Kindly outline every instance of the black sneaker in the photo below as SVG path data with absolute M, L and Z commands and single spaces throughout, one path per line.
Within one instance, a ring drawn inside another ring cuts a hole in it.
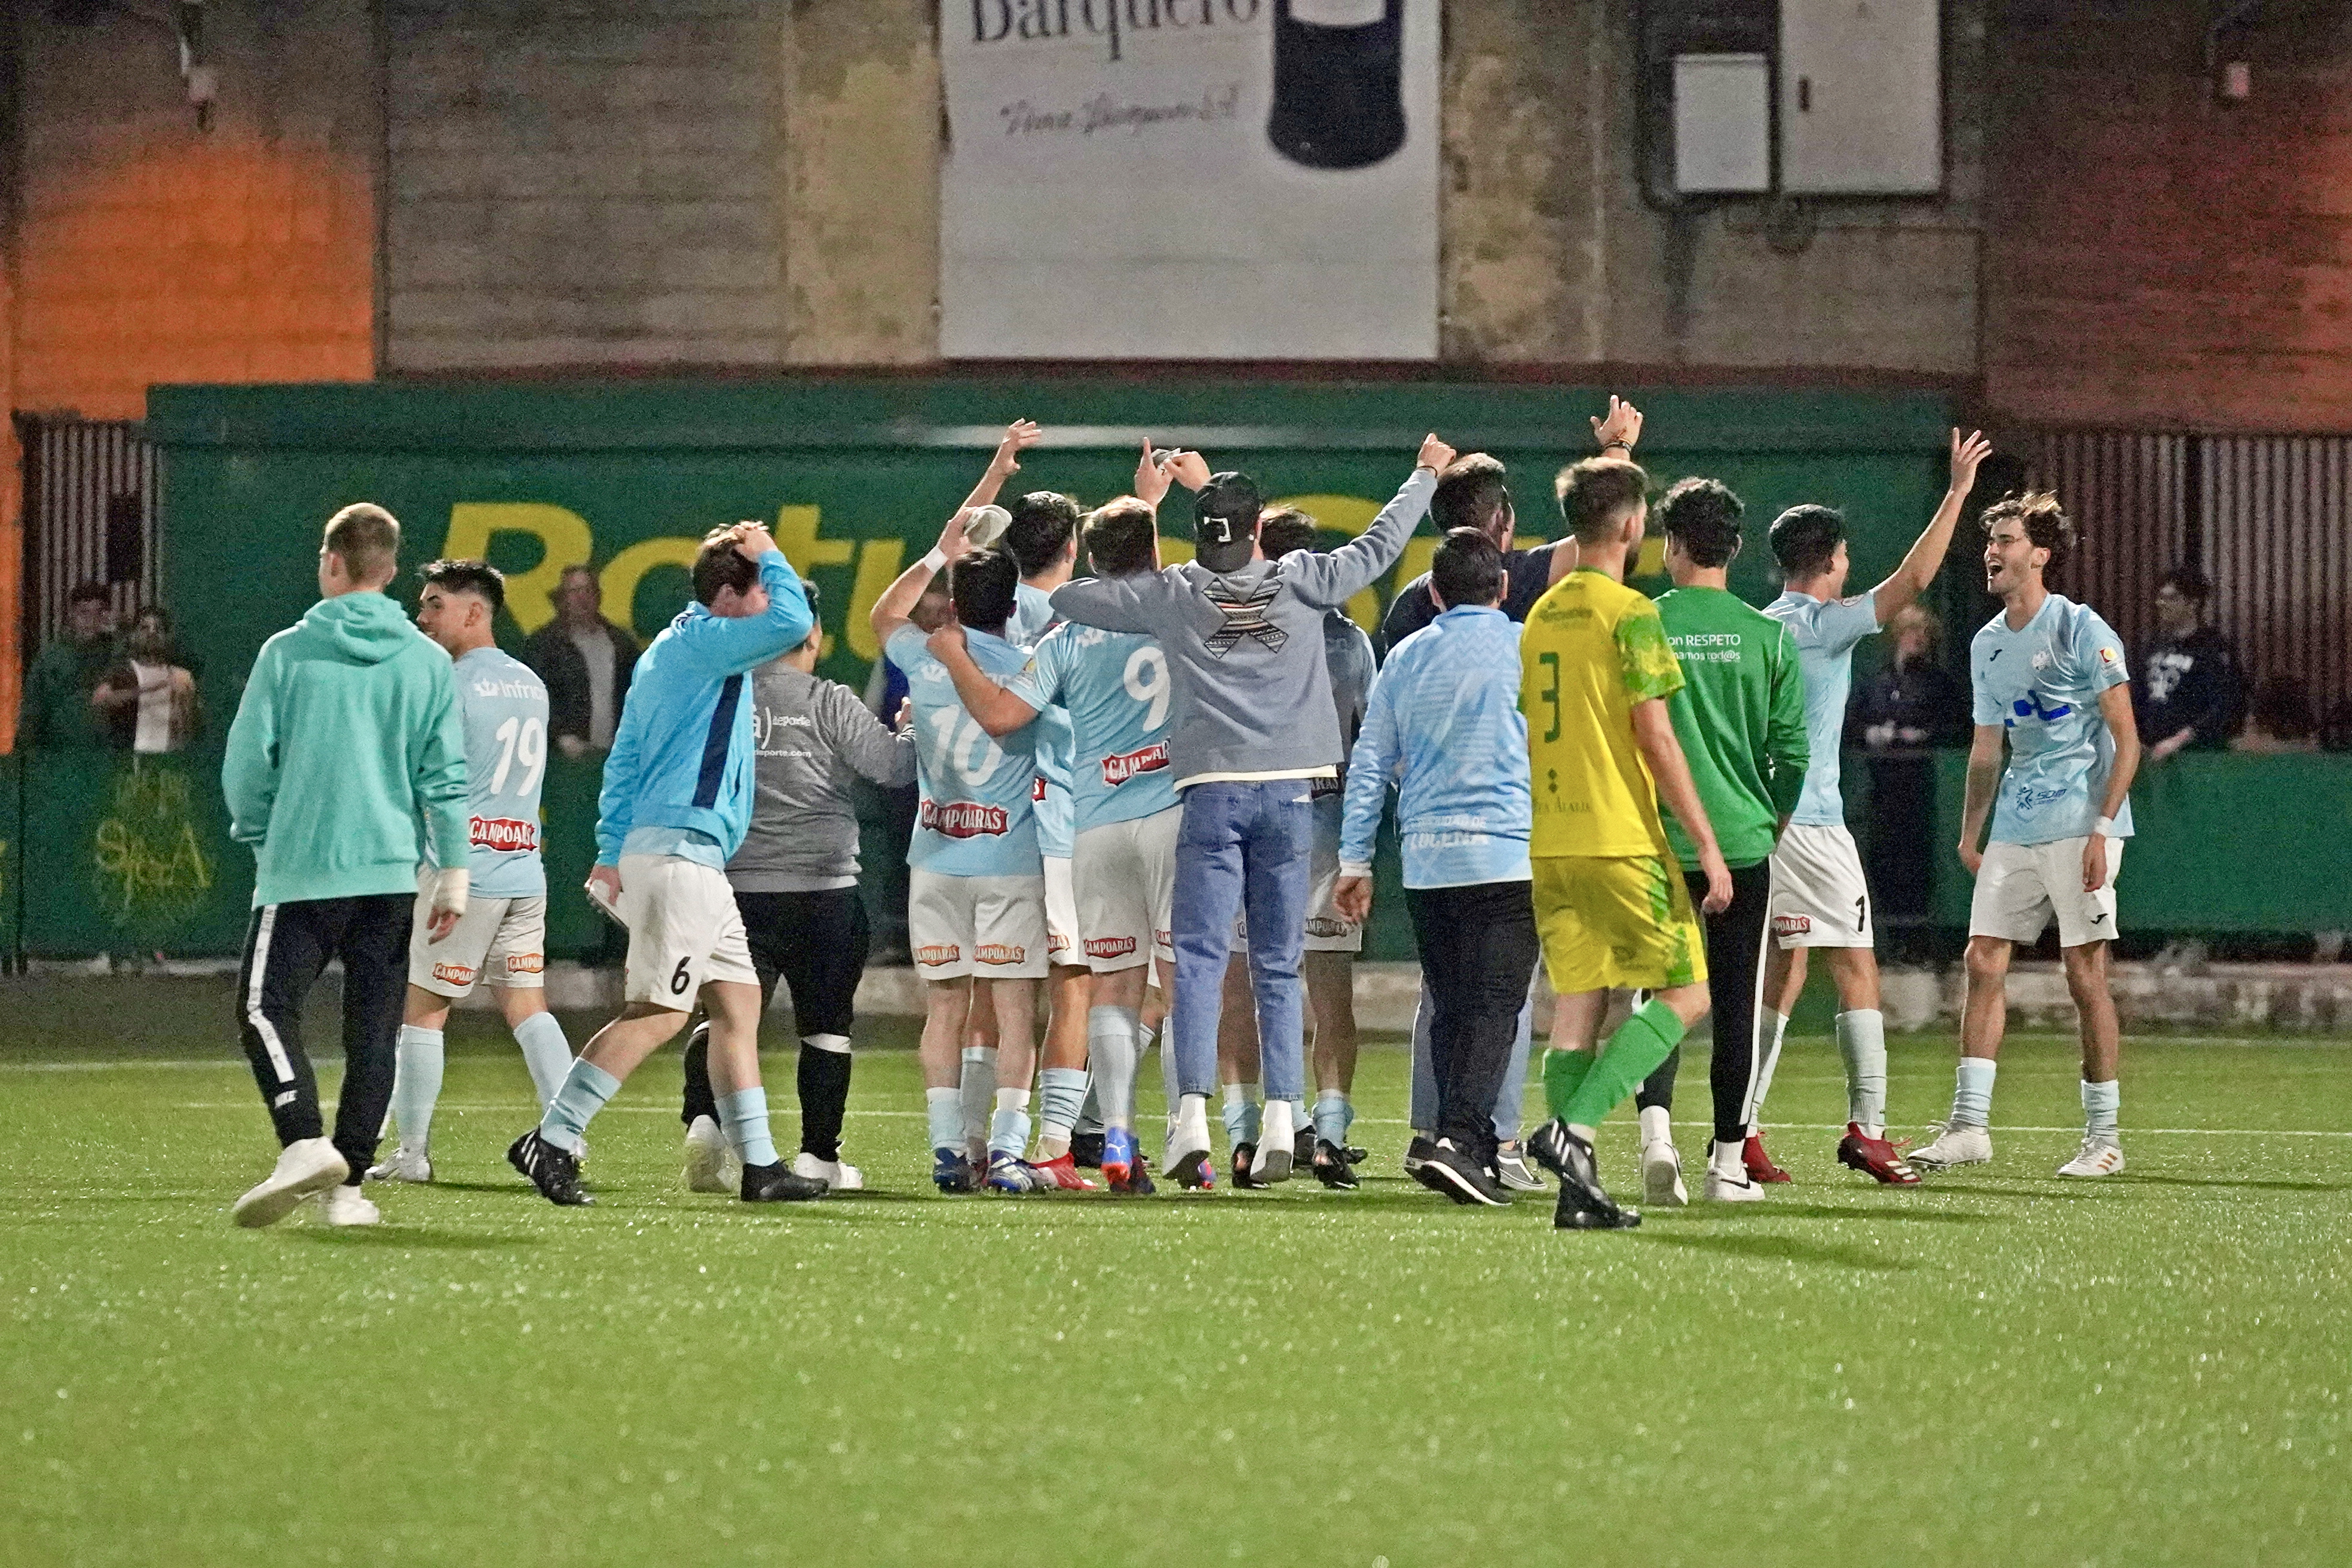
M 1554 1220 L 1556 1228 L 1590 1229 L 1635 1228 L 1642 1222 L 1638 1211 L 1620 1208 L 1601 1185 L 1592 1146 L 1556 1121 L 1538 1131 L 1538 1136 L 1558 1128 L 1558 1140 L 1547 1140 L 1559 1158 L 1559 1192 Z
M 1310 1157 L 1311 1168 L 1317 1179 L 1328 1189 L 1353 1191 L 1359 1189 L 1360 1183 L 1352 1167 L 1345 1157 L 1345 1151 L 1328 1141 L 1318 1139 Z
M 1513 1201 L 1507 1189 L 1470 1153 L 1456 1147 L 1450 1139 L 1437 1140 L 1429 1154 L 1414 1173 L 1416 1181 L 1464 1205 L 1507 1206 Z
M 579 1186 L 579 1162 L 576 1154 L 546 1142 L 535 1127 L 512 1143 L 508 1152 L 509 1163 L 524 1174 L 548 1201 L 561 1206 L 584 1206 L 593 1205 L 593 1198 Z
M 1300 1126 L 1297 1129 L 1294 1141 L 1293 1167 L 1301 1168 L 1310 1165 L 1315 1158 L 1318 1140 L 1310 1119 L 1303 1119 Z
M 1361 1164 L 1368 1158 L 1369 1152 L 1367 1149 L 1358 1146 L 1349 1145 L 1344 1148 L 1343 1152 L 1347 1163 L 1351 1165 Z
M 1421 1166 L 1434 1153 L 1435 1141 L 1415 1133 L 1410 1142 L 1402 1162 L 1403 1173 L 1417 1178 Z
M 1246 1189 L 1263 1188 L 1268 1184 L 1255 1177 L 1251 1172 L 1257 1146 L 1255 1142 L 1244 1142 L 1234 1145 L 1232 1152 L 1232 1178 L 1236 1188 Z
M 740 1191 L 740 1199 L 747 1203 L 809 1201 L 825 1196 L 830 1185 L 820 1178 L 802 1176 L 793 1172 L 788 1164 L 781 1161 L 763 1165 L 744 1165 Z
M 1070 1152 L 1075 1166 L 1090 1169 L 1099 1169 L 1102 1163 L 1105 1138 L 1102 1132 L 1073 1132 L 1070 1142 Z

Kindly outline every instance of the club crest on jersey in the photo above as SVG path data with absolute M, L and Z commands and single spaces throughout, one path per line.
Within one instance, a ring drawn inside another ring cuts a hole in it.
M 926 800 L 920 806 L 920 826 L 952 839 L 1003 836 L 1010 832 L 1010 814 L 1002 806 L 975 803 L 951 803 L 944 805 Z
M 487 818 L 473 816 L 469 823 L 469 840 L 472 847 L 487 847 L 499 852 L 535 851 L 539 847 L 537 824 L 511 818 Z
M 1166 770 L 1170 764 L 1169 742 L 1163 739 L 1130 753 L 1107 756 L 1101 759 L 1101 771 L 1106 786 L 1116 787 L 1139 775 Z
M 445 984 L 462 986 L 470 986 L 476 979 L 476 971 L 470 966 L 444 962 L 435 963 L 432 972 L 433 979 Z
M 1085 942 L 1084 950 L 1087 955 L 1092 958 L 1105 959 L 1127 956 L 1136 952 L 1139 945 L 1134 938 L 1128 937 L 1089 939 Z
M 914 956 L 919 964 L 929 966 L 939 966 L 957 962 L 961 956 L 961 948 L 957 943 L 926 945 L 916 949 Z
M 1813 929 L 1809 916 L 1798 914 L 1785 914 L 1773 917 L 1771 923 L 1775 935 L 1783 937 L 1809 934 Z
M 510 954 L 505 960 L 506 973 L 510 975 L 526 973 L 536 974 L 542 973 L 544 965 L 543 955 L 540 953 Z
M 976 945 L 974 956 L 976 961 L 982 963 L 995 965 L 1019 964 L 1025 962 L 1025 947 L 1018 944 L 998 943 L 983 943 Z

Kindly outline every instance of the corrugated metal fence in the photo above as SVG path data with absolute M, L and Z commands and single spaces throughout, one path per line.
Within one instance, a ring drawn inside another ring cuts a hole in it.
M 94 581 L 108 588 L 117 625 L 127 626 L 137 610 L 160 596 L 161 539 L 156 519 L 158 453 L 132 424 L 16 416 L 25 469 L 24 644 L 28 657 L 54 637 L 66 622 L 68 600 L 75 588 Z

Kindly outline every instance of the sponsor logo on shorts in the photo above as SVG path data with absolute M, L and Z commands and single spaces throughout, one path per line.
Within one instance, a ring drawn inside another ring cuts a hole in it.
M 1172 934 L 1171 931 L 1163 929 L 1155 929 L 1153 938 L 1156 944 L 1162 947 L 1172 947 Z
M 469 986 L 475 982 L 476 971 L 472 967 L 450 963 L 436 963 L 432 969 L 433 979 L 445 984 Z
M 976 946 L 974 956 L 976 961 L 982 963 L 996 965 L 1018 964 L 1025 962 L 1026 950 L 1024 946 L 1003 943 L 982 943 Z
M 1311 917 L 1306 923 L 1307 935 L 1318 938 L 1332 938 L 1349 935 L 1353 928 L 1348 921 L 1325 917 Z
M 1061 953 L 1068 951 L 1071 944 L 1067 936 L 1058 932 L 1048 932 L 1048 950 L 1049 955 Z
M 1102 757 L 1100 764 L 1105 786 L 1116 787 L 1139 775 L 1166 770 L 1170 765 L 1169 742 L 1163 739 L 1132 752 Z
M 923 827 L 950 838 L 1004 836 L 1010 832 L 1009 813 L 1002 806 L 974 803 L 951 803 L 944 805 L 926 800 L 920 805 L 919 824 Z
M 512 818 L 487 818 L 473 816 L 469 824 L 469 840 L 471 845 L 502 852 L 531 851 L 539 848 L 538 826 L 534 823 Z
M 961 958 L 961 948 L 957 943 L 925 945 L 915 950 L 915 958 L 918 964 L 934 966 L 955 963 Z
M 536 974 L 543 972 L 543 955 L 540 953 L 510 954 L 505 960 L 506 972 L 509 974 L 528 973 Z
M 1087 955 L 1094 958 L 1111 958 L 1129 955 L 1137 951 L 1138 944 L 1135 939 L 1125 937 L 1088 939 L 1083 946 Z
M 1812 929 L 1812 923 L 1808 916 L 1790 914 L 1774 916 L 1771 923 L 1775 934 L 1780 936 L 1810 934 Z

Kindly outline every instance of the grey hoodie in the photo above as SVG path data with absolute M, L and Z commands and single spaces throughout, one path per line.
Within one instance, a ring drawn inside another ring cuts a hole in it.
M 855 886 L 859 871 L 859 832 L 851 789 L 857 773 L 883 785 L 906 785 L 916 776 L 913 735 L 895 735 L 845 686 L 802 672 L 779 658 L 753 671 L 751 713 L 756 758 L 752 817 L 744 842 L 726 868 L 730 885 L 742 892 L 806 891 Z
M 1436 476 L 1418 468 L 1362 536 L 1332 552 L 1296 552 L 1275 563 L 1253 562 L 1235 572 L 1219 575 L 1193 563 L 1115 579 L 1075 581 L 1052 595 L 1052 609 L 1066 621 L 1158 638 L 1169 660 L 1176 705 L 1171 754 L 1178 789 L 1217 773 L 1302 778 L 1337 768 L 1345 757 L 1325 654 L 1324 613 L 1340 605 L 1392 565 L 1428 509 Z

